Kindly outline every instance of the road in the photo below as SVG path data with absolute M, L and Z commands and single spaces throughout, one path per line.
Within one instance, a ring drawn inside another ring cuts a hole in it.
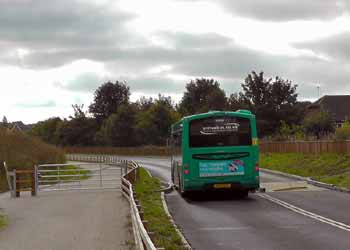
M 4 209 L 4 213 L 9 217 L 9 224 L 5 229 L 0 231 L 0 250 L 6 250 L 97 250 L 125 250 L 129 249 L 128 241 L 132 240 L 132 235 L 127 231 L 130 226 L 130 222 L 128 218 L 129 212 L 129 204 L 122 196 L 119 190 L 100 190 L 98 191 L 88 190 L 82 191 L 60 191 L 40 192 L 37 197 L 30 197 L 28 193 L 21 194 L 21 198 L 11 199 L 9 193 L 0 194 L 0 207 Z M 89 180 L 83 181 L 84 186 L 89 185 L 94 176 Z M 104 173 L 109 172 L 108 168 Z
M 273 175 L 261 173 L 261 182 L 267 189 L 266 195 L 258 193 L 249 195 L 249 199 L 239 200 L 231 197 L 215 194 L 211 195 L 203 194 L 192 200 L 185 200 L 175 191 L 166 196 L 169 209 L 175 220 L 194 249 L 202 250 L 255 249 L 263 250 L 286 249 L 325 249 L 350 249 L 350 228 L 343 224 L 350 224 L 350 194 L 340 193 L 306 185 L 291 179 Z M 170 161 L 166 158 L 156 158 L 134 157 L 134 159 L 150 170 L 153 175 L 158 177 L 165 181 L 170 181 Z M 273 190 L 283 189 L 284 186 L 288 187 L 293 186 L 303 188 L 286 191 L 274 192 Z

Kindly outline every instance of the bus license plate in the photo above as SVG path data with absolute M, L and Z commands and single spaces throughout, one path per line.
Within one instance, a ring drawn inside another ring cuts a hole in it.
M 227 189 L 231 188 L 231 184 L 214 184 L 214 188 L 217 189 Z

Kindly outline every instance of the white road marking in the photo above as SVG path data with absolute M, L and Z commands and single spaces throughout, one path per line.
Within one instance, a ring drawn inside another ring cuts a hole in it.
M 270 201 L 286 208 L 295 212 L 311 218 L 316 220 L 330 225 L 346 231 L 350 232 L 350 225 L 345 224 L 328 218 L 322 216 L 305 210 L 288 203 L 273 197 L 267 194 L 256 194 L 260 197 Z
M 252 228 L 248 227 L 207 227 L 205 228 L 199 228 L 200 231 L 233 231 L 248 230 Z

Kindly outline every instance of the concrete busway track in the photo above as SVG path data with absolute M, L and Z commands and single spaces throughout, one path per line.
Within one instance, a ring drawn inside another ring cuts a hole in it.
M 196 198 L 185 200 L 175 191 L 165 196 L 171 213 L 187 239 L 194 249 L 202 250 L 253 249 L 265 250 L 280 249 L 350 249 L 350 200 L 350 194 L 342 193 L 319 188 L 289 178 L 261 173 L 262 186 L 266 187 L 267 193 L 249 194 L 249 199 L 239 200 L 227 195 L 211 194 L 199 194 Z M 162 157 L 133 157 L 132 159 L 138 162 L 164 181 L 170 181 L 170 160 Z M 272 190 L 286 190 L 276 192 Z
M 9 224 L 4 230 L 0 230 L 0 250 L 7 250 L 117 250 L 127 250 L 130 246 L 126 243 L 132 240 L 132 235 L 128 232 L 129 222 L 128 216 L 130 207 L 127 202 L 122 196 L 119 190 L 112 189 L 104 190 L 64 191 L 39 192 L 38 197 L 32 197 L 27 193 L 21 194 L 21 198 L 12 199 L 8 192 L 0 195 L 0 206 L 9 219 Z M 107 165 L 104 165 L 105 174 L 109 172 Z M 88 183 L 92 179 L 81 181 Z M 98 164 L 90 166 L 96 168 Z

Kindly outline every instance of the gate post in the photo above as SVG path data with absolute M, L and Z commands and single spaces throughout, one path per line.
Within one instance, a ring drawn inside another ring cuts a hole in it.
M 20 175 L 16 173 L 16 169 L 14 169 L 14 180 L 15 190 L 14 188 L 15 192 L 15 197 L 20 197 Z
M 37 194 L 38 182 L 38 174 L 37 165 L 35 165 L 34 168 L 34 170 L 32 174 L 32 191 L 31 195 L 34 196 L 38 195 Z
M 32 170 L 31 179 L 31 194 L 32 196 L 36 196 L 36 173 L 35 166 L 33 172 Z
M 14 199 L 16 196 L 16 188 L 17 190 L 16 181 L 16 169 L 14 169 L 12 173 L 12 184 L 13 182 L 12 187 L 13 189 L 12 190 L 11 195 Z

